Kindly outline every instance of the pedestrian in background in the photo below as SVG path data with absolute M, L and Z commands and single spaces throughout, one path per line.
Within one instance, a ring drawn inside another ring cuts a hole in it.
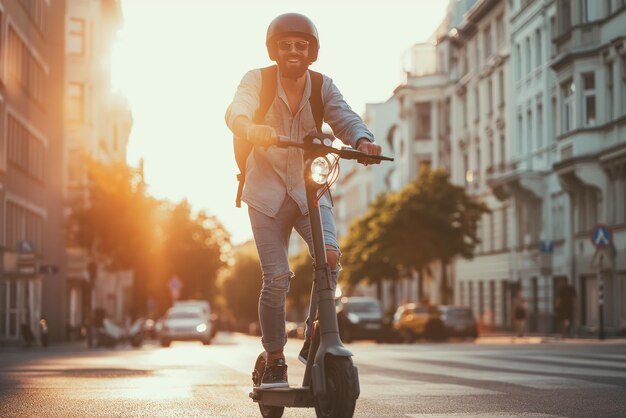
M 526 300 L 523 296 L 521 289 L 516 292 L 515 296 L 512 301 L 513 314 L 515 330 L 519 338 L 524 336 L 526 321 Z
M 561 326 L 562 338 L 571 337 L 571 324 L 573 320 L 574 310 L 574 304 L 577 294 L 575 288 L 570 284 L 564 284 L 559 288 L 556 303 L 557 313 Z

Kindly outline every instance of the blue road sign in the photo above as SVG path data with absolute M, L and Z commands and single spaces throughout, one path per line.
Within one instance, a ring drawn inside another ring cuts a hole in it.
M 539 246 L 539 251 L 542 253 L 549 254 L 553 252 L 553 246 L 554 248 L 553 241 L 551 240 L 541 240 Z
M 596 226 L 593 230 L 591 237 L 592 242 L 595 247 L 599 249 L 608 247 L 612 241 L 612 233 L 610 229 L 607 225 L 600 224 Z
M 34 251 L 34 246 L 32 242 L 27 240 L 20 240 L 18 243 L 18 252 L 22 254 L 33 253 Z

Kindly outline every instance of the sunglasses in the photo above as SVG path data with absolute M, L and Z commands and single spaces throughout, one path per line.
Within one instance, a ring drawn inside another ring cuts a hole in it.
M 291 50 L 293 44 L 294 46 L 295 44 L 295 49 L 298 51 L 305 51 L 307 50 L 309 46 L 309 42 L 307 41 L 290 41 L 282 40 L 277 42 L 278 48 L 282 51 L 287 51 Z

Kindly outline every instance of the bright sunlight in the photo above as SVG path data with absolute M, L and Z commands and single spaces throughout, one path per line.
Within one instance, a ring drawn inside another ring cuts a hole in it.
M 237 243 L 252 238 L 246 211 L 234 207 L 237 184 L 235 176 L 237 172 L 232 150 L 232 137 L 224 122 L 224 113 L 243 74 L 249 69 L 270 65 L 264 45 L 267 26 L 274 17 L 287 12 L 301 12 L 314 20 L 320 35 L 320 57 L 312 68 L 332 77 L 348 102 L 359 114 L 364 112 L 366 103 L 386 101 L 392 94 L 395 87 L 402 82 L 402 55 L 413 43 L 426 41 L 443 18 L 447 2 L 390 0 L 376 2 L 319 0 L 315 2 L 287 0 L 257 1 L 233 0 L 226 2 L 195 0 L 122 0 L 124 27 L 120 30 L 113 56 L 113 85 L 125 94 L 131 104 L 134 122 L 128 149 L 128 162 L 134 166 L 141 157 L 145 162 L 145 172 L 150 194 L 175 201 L 186 198 L 196 210 L 204 209 L 219 218 Z

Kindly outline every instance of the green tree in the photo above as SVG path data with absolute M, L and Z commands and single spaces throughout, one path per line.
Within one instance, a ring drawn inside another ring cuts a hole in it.
M 365 216 L 359 219 L 352 225 L 345 245 L 343 262 L 349 282 L 356 283 L 363 280 L 368 282 L 377 281 L 376 277 L 385 277 L 406 269 L 419 271 L 420 277 L 420 284 L 427 266 L 436 260 L 441 261 L 443 267 L 442 283 L 442 303 L 448 303 L 451 292 L 448 284 L 446 266 L 456 256 L 471 258 L 475 247 L 479 242 L 476 231 L 477 224 L 483 214 L 488 212 L 487 205 L 469 196 L 462 187 L 450 184 L 448 172 L 441 170 L 422 170 L 414 181 L 398 192 L 379 197 L 370 207 Z
M 258 303 L 262 282 L 262 273 L 254 241 L 250 241 L 234 249 L 233 254 L 233 263 L 229 270 L 224 274 L 220 281 L 221 295 L 223 299 L 223 307 L 226 315 L 230 316 L 235 322 L 241 326 L 258 320 Z
M 193 215 L 191 206 L 185 199 L 168 211 L 166 220 L 163 229 L 164 236 L 162 249 L 166 263 L 164 270 L 166 281 L 176 274 L 183 283 L 182 294 L 183 299 L 189 298 L 206 300 L 215 303 L 216 281 L 219 270 L 226 266 L 226 257 L 224 251 L 230 247 L 230 237 L 216 217 L 207 215 L 204 211 L 200 211 L 197 215 Z
M 224 266 L 229 245 L 229 236 L 217 219 L 202 212 L 193 216 L 188 202 L 184 201 L 176 205 L 150 197 L 147 193 L 142 173 L 121 163 L 105 164 L 88 159 L 88 203 L 75 205 L 68 226 L 68 240 L 72 243 L 88 249 L 91 255 L 112 271 L 129 269 L 134 272 L 133 309 L 135 314 L 143 314 L 148 298 L 154 298 L 162 309 L 171 303 L 166 282 L 177 273 L 184 284 L 184 295 L 212 300 L 218 270 Z
M 398 276 L 398 266 L 393 260 L 387 248 L 393 244 L 395 237 L 387 227 L 391 220 L 396 200 L 392 197 L 380 194 L 370 206 L 365 215 L 355 220 L 351 225 L 347 236 L 342 245 L 342 272 L 340 280 L 350 287 L 362 282 L 376 285 L 378 290 L 378 297 L 382 298 L 382 283 L 386 280 L 395 280 Z
M 463 187 L 451 184 L 447 170 L 421 170 L 416 180 L 400 192 L 400 204 L 390 227 L 395 233 L 402 234 L 403 239 L 398 241 L 395 251 L 399 256 L 398 261 L 421 272 L 428 263 L 439 260 L 442 265 L 441 295 L 444 304 L 451 300 L 452 291 L 448 283 L 447 266 L 454 257 L 472 258 L 475 247 L 480 241 L 477 235 L 477 225 L 483 215 L 489 212 L 488 207 L 482 202 L 468 195 Z M 413 251 L 401 251 L 410 247 Z

